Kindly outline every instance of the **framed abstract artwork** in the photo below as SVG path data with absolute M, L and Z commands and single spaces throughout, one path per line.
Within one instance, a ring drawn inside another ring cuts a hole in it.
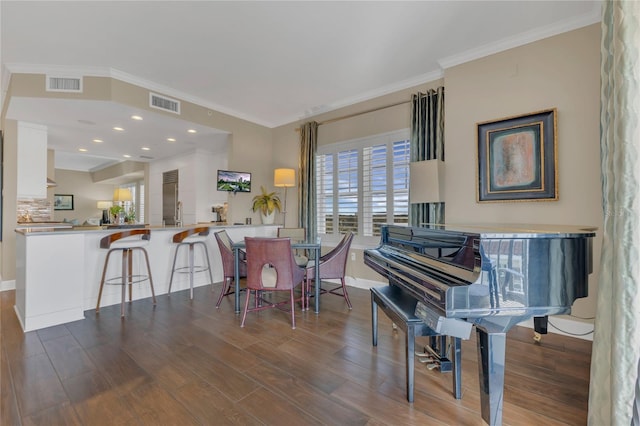
M 556 124 L 556 109 L 554 108 L 529 114 L 505 118 L 477 124 L 477 153 L 478 157 L 477 202 L 553 201 L 558 199 Z

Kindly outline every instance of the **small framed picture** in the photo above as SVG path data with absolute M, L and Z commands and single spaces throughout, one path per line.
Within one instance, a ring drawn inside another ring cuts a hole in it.
M 67 194 L 54 194 L 54 210 L 74 210 L 74 202 L 73 195 Z
M 486 202 L 527 201 L 553 201 L 558 199 L 556 128 L 556 108 L 477 124 L 478 173 L 477 178 L 477 201 L 481 203 Z

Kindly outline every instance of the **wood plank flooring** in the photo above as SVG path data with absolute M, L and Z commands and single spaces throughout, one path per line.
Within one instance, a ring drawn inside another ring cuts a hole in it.
M 348 310 L 342 298 L 323 294 L 320 314 L 296 311 L 297 329 L 291 330 L 289 314 L 276 309 L 248 314 L 245 328 L 239 328 L 240 318 L 233 311 L 233 296 L 225 298 L 220 309 L 214 308 L 221 286 L 196 288 L 193 302 L 188 299 L 188 290 L 159 297 L 155 309 L 147 298 L 128 305 L 125 319 L 121 321 L 119 305 L 103 308 L 98 316 L 93 310 L 85 312 L 85 320 L 23 334 L 13 310 L 14 291 L 0 292 L 0 425 L 8 425 L 356 425 L 481 425 L 475 339 L 463 342 L 463 398 L 455 401 L 451 392 L 451 376 L 416 363 L 415 403 L 407 403 L 405 394 L 404 337 L 381 312 L 378 348 L 371 347 L 370 291 L 350 288 L 353 311 Z M 503 425 L 586 425 L 591 342 L 555 335 L 544 336 L 540 345 L 532 342 L 533 330 L 516 327 L 508 333 Z

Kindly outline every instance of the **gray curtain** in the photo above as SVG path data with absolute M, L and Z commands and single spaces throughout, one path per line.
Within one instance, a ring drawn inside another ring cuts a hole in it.
M 602 10 L 601 34 L 601 168 L 604 218 L 603 241 L 599 276 L 594 338 L 592 353 L 588 423 L 593 426 L 608 425 L 632 425 L 640 356 L 640 246 L 640 210 L 639 206 L 640 184 L 640 1 L 604 1 Z
M 315 157 L 317 149 L 317 135 L 318 123 L 314 121 L 303 124 L 300 128 L 300 175 L 298 187 L 298 195 L 299 227 L 306 228 L 308 236 L 314 241 L 317 236 L 316 191 L 316 176 Z
M 440 87 L 435 90 L 431 89 L 426 94 L 420 93 L 412 95 L 411 124 L 410 147 L 410 162 L 437 159 L 444 160 L 444 87 Z M 409 225 L 418 226 L 423 223 L 444 223 L 444 203 L 411 204 L 409 212 Z

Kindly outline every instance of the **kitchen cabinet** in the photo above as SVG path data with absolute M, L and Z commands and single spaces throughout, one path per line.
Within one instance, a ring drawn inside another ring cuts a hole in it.
M 115 231 L 111 229 L 61 229 L 32 227 L 16 230 L 16 284 L 14 309 L 23 330 L 27 332 L 83 319 L 85 310 L 93 314 L 97 303 L 100 281 L 107 250 L 99 248 L 101 239 Z M 195 225 L 184 227 L 152 227 L 149 243 L 146 247 L 150 260 L 156 296 L 168 293 L 171 272 L 169 268 L 176 248 L 172 240 L 173 235 Z M 236 242 L 246 237 L 276 237 L 277 226 L 252 225 L 230 226 L 212 225 L 206 242 L 213 267 L 213 281 L 219 283 L 223 278 L 220 253 L 213 234 L 224 229 Z M 121 286 L 105 286 L 101 301 L 102 307 L 121 303 Z M 190 289 L 188 274 L 178 274 L 172 285 L 172 292 Z M 133 294 L 133 300 L 151 297 L 149 285 L 137 286 Z M 146 264 L 137 255 L 132 265 L 132 274 L 146 273 Z M 194 287 L 210 285 L 209 274 L 197 274 L 194 278 Z M 118 262 L 112 262 L 107 271 L 107 277 L 115 276 L 122 271 Z
M 17 198 L 47 198 L 47 127 L 45 126 L 24 122 L 18 122 L 17 141 Z

